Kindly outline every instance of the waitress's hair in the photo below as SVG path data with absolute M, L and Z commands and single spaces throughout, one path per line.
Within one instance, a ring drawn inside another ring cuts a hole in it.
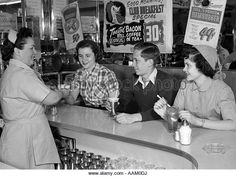
M 7 61 L 11 59 L 14 52 L 14 43 L 13 43 L 7 38 L 6 38 L 3 43 L 1 50 L 2 56 L 2 60 Z
M 196 64 L 196 68 L 202 73 L 206 76 L 212 78 L 213 78 L 216 72 L 210 65 L 207 61 L 203 56 L 203 55 L 196 50 L 197 49 L 193 49 L 188 53 L 193 56 L 190 58 L 188 58 Z
M 154 66 L 158 63 L 160 63 L 160 52 L 158 46 L 152 43 L 148 42 L 141 42 L 139 43 L 138 43 L 134 46 L 133 51 L 136 50 L 142 51 L 141 52 L 141 57 L 142 57 L 146 60 L 151 59 L 153 60 Z
M 15 47 L 22 50 L 24 48 L 24 44 L 26 44 L 26 40 L 28 37 L 32 37 L 32 30 L 28 28 L 24 27 L 22 27 L 17 34 L 17 37 L 15 43 L 14 43 L 8 39 L 8 37 L 4 40 L 3 45 L 1 50 L 2 54 L 2 58 L 4 61 L 8 61 L 9 60 L 13 57 L 14 49 Z
M 97 62 L 100 58 L 101 56 L 99 47 L 96 42 L 95 42 L 91 40 L 83 40 L 79 42 L 76 46 L 76 57 L 78 60 L 79 55 L 78 51 L 79 49 L 88 47 L 92 50 L 95 55 L 95 61 Z
M 21 50 L 24 48 L 24 44 L 26 44 L 26 39 L 30 37 L 32 37 L 32 30 L 30 28 L 22 27 L 17 34 L 17 38 L 15 42 L 15 47 Z

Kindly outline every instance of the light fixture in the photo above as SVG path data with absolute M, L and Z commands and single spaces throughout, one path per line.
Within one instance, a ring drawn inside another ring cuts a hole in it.
M 0 6 L 3 5 L 11 5 L 21 3 L 21 0 L 14 0 L 9 2 L 9 0 L 8 1 L 2 2 L 0 2 Z

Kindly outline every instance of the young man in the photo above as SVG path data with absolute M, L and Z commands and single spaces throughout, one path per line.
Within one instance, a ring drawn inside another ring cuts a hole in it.
M 133 60 L 133 65 L 136 75 L 131 78 L 131 83 L 128 88 L 123 88 L 125 93 L 122 98 L 120 98 L 121 105 L 123 105 L 125 113 L 121 113 L 116 116 L 116 120 L 120 123 L 125 124 L 129 124 L 134 122 L 151 120 L 160 119 L 160 116 L 156 114 L 153 109 L 154 104 L 159 98 L 156 96 L 159 95 L 165 98 L 169 104 L 172 104 L 174 96 L 177 92 L 174 88 L 174 79 L 168 74 L 164 72 L 160 71 L 156 69 L 155 65 L 160 62 L 160 55 L 159 48 L 155 45 L 151 43 L 147 42 L 142 42 L 134 45 Z

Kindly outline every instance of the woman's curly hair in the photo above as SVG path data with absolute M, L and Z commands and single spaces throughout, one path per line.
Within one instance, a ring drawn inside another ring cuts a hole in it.
M 30 28 L 22 27 L 17 34 L 17 37 L 15 43 L 14 43 L 8 39 L 8 37 L 4 40 L 2 48 L 1 47 L 2 58 L 4 61 L 8 61 L 13 57 L 14 49 L 16 46 L 17 48 L 22 50 L 24 46 L 25 42 L 26 44 L 26 40 L 28 37 L 32 37 L 32 30 Z

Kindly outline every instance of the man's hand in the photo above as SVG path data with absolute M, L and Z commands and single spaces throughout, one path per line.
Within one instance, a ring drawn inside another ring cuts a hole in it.
M 116 121 L 122 124 L 130 124 L 135 122 L 142 121 L 142 117 L 140 113 L 133 114 L 121 113 L 116 116 Z
M 159 115 L 164 119 L 165 119 L 166 110 L 167 108 L 166 103 L 167 105 L 166 100 L 162 99 L 160 99 L 154 104 L 154 108 L 153 106 L 155 112 Z

